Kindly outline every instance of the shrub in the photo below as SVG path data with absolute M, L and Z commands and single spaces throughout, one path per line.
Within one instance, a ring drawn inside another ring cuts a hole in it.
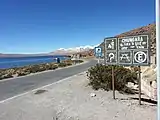
M 54 70 L 58 68 L 58 65 L 54 64 L 50 64 L 46 67 L 48 67 L 48 70 Z
M 12 73 L 7 73 L 7 71 L 5 70 L 0 70 L 0 80 L 8 78 L 12 78 L 12 76 L 13 78 Z
M 98 90 L 98 89 L 102 89 L 107 90 L 107 91 L 112 90 L 112 66 L 106 66 L 98 64 L 92 67 L 88 70 L 87 75 L 89 79 L 89 85 L 91 85 L 93 89 Z M 114 68 L 115 84 L 115 90 L 117 90 L 121 92 L 132 93 L 134 92 L 129 88 L 127 87 L 127 83 L 130 82 L 136 83 L 137 81 L 137 76 L 135 72 L 133 72 L 130 70 L 121 66 L 113 66 Z
M 18 76 L 24 76 L 30 74 L 29 72 L 25 72 L 21 71 L 22 72 L 17 72 Z
M 39 65 L 32 65 L 30 68 L 30 73 L 34 73 L 39 72 L 43 69 L 39 67 L 41 66 Z
M 66 63 L 66 66 L 71 66 L 73 64 L 71 63 Z
M 74 63 L 82 63 L 84 61 L 82 60 L 73 60 Z
M 59 67 L 66 67 L 67 65 L 68 64 L 61 62 L 63 63 L 59 63 L 58 66 Z

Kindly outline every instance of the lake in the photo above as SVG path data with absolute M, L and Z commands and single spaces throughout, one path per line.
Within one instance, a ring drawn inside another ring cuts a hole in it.
M 30 65 L 32 65 L 46 63 L 56 62 L 56 58 L 60 57 L 59 58 L 61 59 L 59 60 L 65 60 L 69 58 L 65 56 L 31 56 L 33 57 L 4 57 L 0 58 L 0 69 L 12 68 L 16 67 L 20 67 Z

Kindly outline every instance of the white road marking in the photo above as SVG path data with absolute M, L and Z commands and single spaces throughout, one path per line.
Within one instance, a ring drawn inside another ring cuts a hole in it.
M 4 100 L 0 101 L 0 105 L 1 104 L 5 102 L 9 101 L 22 96 L 30 93 L 36 91 L 40 89 L 44 89 L 45 88 L 53 85 L 56 84 L 66 81 L 71 78 L 76 76 L 85 72 L 84 70 L 83 72 L 73 75 L 69 77 L 65 78 L 53 83 L 40 87 L 29 91 L 25 92 L 21 94 L 19 94 L 15 96 L 8 98 Z

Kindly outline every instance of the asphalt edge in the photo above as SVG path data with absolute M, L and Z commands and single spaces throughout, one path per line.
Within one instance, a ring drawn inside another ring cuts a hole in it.
M 22 78 L 36 75 L 46 73 L 57 71 L 63 69 L 65 69 L 77 66 L 85 64 L 89 62 L 89 60 L 84 60 L 84 62 L 78 64 L 65 67 L 58 68 L 54 70 L 48 70 L 40 72 L 35 73 L 31 73 L 27 75 L 24 76 L 14 77 L 1 80 L 0 81 L 1 82 L 3 82 L 16 79 L 18 78 L 18 79 Z
M 84 71 L 79 73 L 68 77 L 60 80 L 56 82 L 54 82 L 50 84 L 42 86 L 38 88 L 34 89 L 28 91 L 14 96 L 6 99 L 5 100 L 1 100 L 0 103 L 1 104 L 2 104 L 9 101 L 22 96 L 36 91 L 42 89 L 44 89 L 53 85 L 58 84 L 62 82 L 66 81 L 73 77 L 77 77 L 76 76 L 84 73 L 87 71 Z

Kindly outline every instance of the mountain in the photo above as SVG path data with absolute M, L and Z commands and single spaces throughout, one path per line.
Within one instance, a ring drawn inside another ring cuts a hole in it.
M 78 53 L 83 53 L 90 52 L 90 50 L 95 49 L 93 48 L 100 45 L 91 46 L 89 45 L 85 45 L 87 46 L 83 46 L 72 48 L 66 48 L 68 49 L 64 48 L 61 48 L 57 50 L 50 53 L 48 54 L 55 55 L 68 55 Z
M 154 23 L 150 24 L 148 24 L 148 25 L 137 28 L 134 29 L 127 32 L 122 33 L 118 35 L 112 37 L 117 37 L 117 38 L 129 36 L 134 36 L 144 34 L 149 34 L 150 36 L 150 43 L 151 47 L 150 45 L 151 51 L 151 55 L 156 53 L 156 24 Z M 104 50 L 104 42 L 99 45 L 103 48 L 103 52 Z
M 88 54 L 92 54 L 90 53 L 91 51 L 89 50 L 95 49 L 93 48 L 99 45 L 94 46 L 86 45 L 87 46 L 83 46 L 71 48 L 61 48 L 52 52 L 48 53 L 38 54 L 6 54 L 0 53 L 0 57 L 22 57 L 35 56 L 39 56 L 54 55 L 69 55 L 77 53 Z

